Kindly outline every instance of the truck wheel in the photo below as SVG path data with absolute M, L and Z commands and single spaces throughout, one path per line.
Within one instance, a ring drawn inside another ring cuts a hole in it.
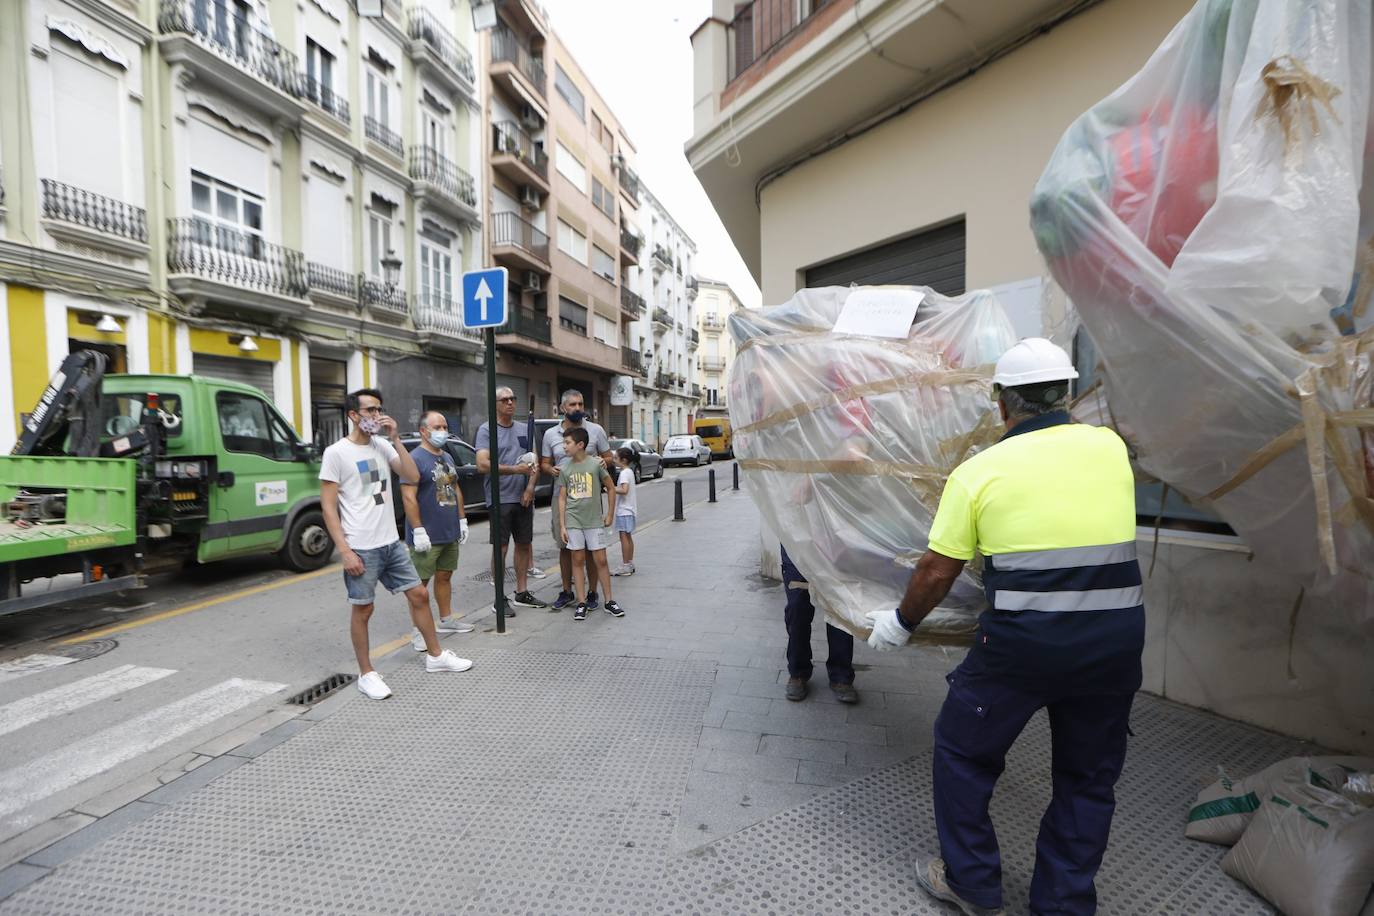
M 278 555 L 284 567 L 296 572 L 306 572 L 318 569 L 328 562 L 333 552 L 333 543 L 324 524 L 322 512 L 316 508 L 300 513 L 291 525 L 285 542 Z

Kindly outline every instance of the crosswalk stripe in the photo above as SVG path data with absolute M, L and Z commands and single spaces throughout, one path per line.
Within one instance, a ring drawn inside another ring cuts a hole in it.
M 89 677 L 0 706 L 0 735 L 4 735 L 40 721 L 70 712 L 84 706 L 172 675 L 174 670 L 123 665 L 102 673 Z
M 88 736 L 22 765 L 0 773 L 0 817 L 7 817 L 51 795 L 69 788 L 209 724 L 285 687 L 281 684 L 233 678 Z
M 68 657 L 39 654 L 34 654 L 9 661 L 0 664 L 0 682 L 22 677 L 43 670 L 71 663 L 78 659 Z

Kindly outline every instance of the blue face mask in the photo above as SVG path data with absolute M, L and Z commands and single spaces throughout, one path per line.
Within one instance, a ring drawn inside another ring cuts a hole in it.
M 581 410 L 574 410 L 568 412 L 565 416 L 568 421 L 575 424 L 581 422 L 586 419 L 587 415 L 585 411 Z
M 449 432 L 446 430 L 439 430 L 431 430 L 429 436 L 430 444 L 437 448 L 443 447 L 449 439 Z

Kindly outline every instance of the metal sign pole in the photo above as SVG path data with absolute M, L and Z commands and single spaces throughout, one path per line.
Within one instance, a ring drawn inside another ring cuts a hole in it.
M 504 589 L 504 562 L 502 556 L 501 514 L 499 449 L 498 445 L 499 429 L 496 402 L 496 364 L 495 329 L 489 326 L 484 329 L 488 411 L 490 462 L 491 468 L 489 476 L 490 495 L 489 504 L 492 508 L 488 513 L 492 539 L 493 562 L 495 596 L 494 601 L 498 635 L 505 632 L 506 607 Z

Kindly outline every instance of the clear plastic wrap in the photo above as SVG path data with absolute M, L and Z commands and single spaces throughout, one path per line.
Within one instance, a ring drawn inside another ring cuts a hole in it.
M 836 334 L 832 330 L 851 288 L 804 289 L 782 306 L 734 313 L 727 324 L 738 348 L 727 383 L 734 450 L 752 497 L 808 582 L 813 600 L 831 622 L 858 636 L 867 635 L 866 612 L 895 608 L 920 557 L 948 474 L 965 458 L 997 440 L 1003 431 L 991 392 L 991 365 L 1016 339 L 1010 321 L 992 294 L 981 290 L 952 300 L 926 288 L 907 339 Z M 973 631 L 976 615 L 985 605 L 976 568 L 968 568 L 944 604 L 918 628 L 917 640 L 957 640 Z
M 1030 215 L 1038 246 L 1099 350 L 1111 419 L 1122 428 L 1143 470 L 1199 503 L 1210 504 L 1245 540 L 1261 560 L 1292 571 L 1298 578 L 1340 594 L 1367 625 L 1374 620 L 1374 434 L 1369 360 L 1374 349 L 1374 184 L 1374 155 L 1369 134 L 1371 31 L 1370 4 L 1353 0 L 1203 0 L 1182 20 L 1135 78 L 1079 118 L 1062 138 L 1034 191 Z

